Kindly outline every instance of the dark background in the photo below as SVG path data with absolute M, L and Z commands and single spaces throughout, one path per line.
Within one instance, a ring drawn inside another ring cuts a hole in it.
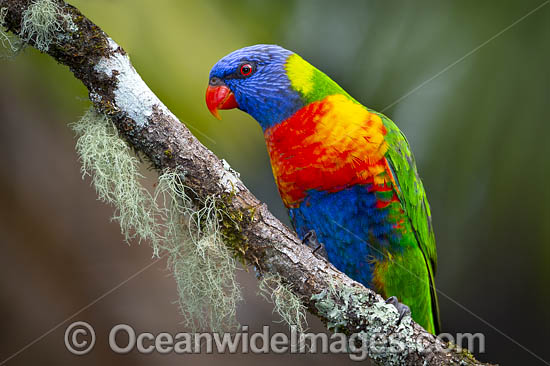
M 439 255 L 438 285 L 444 330 L 450 333 L 483 332 L 487 351 L 478 358 L 504 364 L 543 365 L 525 347 L 548 361 L 550 278 L 550 156 L 548 104 L 550 100 L 550 4 L 545 5 L 462 60 L 464 56 L 539 6 L 543 1 L 276 1 L 209 1 L 81 0 L 71 1 L 129 52 L 134 65 L 147 83 L 204 144 L 240 172 L 244 183 L 282 219 L 287 219 L 274 184 L 260 128 L 250 117 L 239 111 L 226 111 L 221 122 L 209 115 L 203 99 L 210 67 L 227 52 L 256 43 L 276 43 L 295 51 L 333 78 L 361 102 L 390 116 L 406 134 L 410 142 L 431 203 Z M 66 125 L 80 117 L 89 105 L 85 88 L 63 67 L 31 48 L 13 60 L 0 60 L 0 363 L 152 262 L 149 245 L 124 244 L 117 224 L 109 221 L 113 209 L 98 201 L 88 178 L 82 182 L 73 133 Z M 161 260 L 46 335 L 8 361 L 7 365 L 52 364 L 207 364 L 222 361 L 227 364 L 301 364 L 324 365 L 350 362 L 346 356 L 312 355 L 139 355 L 116 355 L 107 348 L 107 335 L 114 324 L 130 323 L 139 332 L 185 332 L 177 309 L 175 284 Z M 258 331 L 264 323 L 285 331 L 269 304 L 256 295 L 257 285 L 252 272 L 238 271 L 246 295 L 238 310 L 239 321 Z M 72 356 L 64 347 L 63 336 L 67 325 L 79 319 L 94 325 L 98 339 L 94 351 L 83 357 Z M 311 316 L 310 327 L 315 332 L 324 328 Z M 144 184 L 151 187 L 156 177 L 150 171 Z M 420 85 L 414 93 L 392 104 Z

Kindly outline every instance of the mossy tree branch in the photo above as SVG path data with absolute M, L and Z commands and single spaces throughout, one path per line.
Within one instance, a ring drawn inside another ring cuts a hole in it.
M 107 115 L 114 123 L 122 137 L 137 151 L 145 155 L 159 172 L 170 170 L 184 172 L 185 183 L 194 193 L 192 199 L 199 202 L 208 197 L 218 197 L 223 204 L 224 218 L 220 224 L 226 244 L 234 250 L 236 256 L 257 268 L 260 273 L 279 276 L 303 302 L 310 312 L 323 320 L 329 329 L 350 334 L 359 333 L 367 339 L 383 339 L 389 347 L 380 352 L 369 350 L 369 357 L 381 365 L 483 365 L 466 352 L 448 351 L 448 345 L 432 336 L 408 317 L 397 327 L 397 312 L 378 295 L 349 278 L 324 260 L 316 257 L 293 233 L 273 216 L 244 185 L 233 171 L 197 140 L 151 91 L 133 68 L 125 51 L 74 7 L 59 0 L 49 0 L 56 4 L 60 13 L 54 29 L 55 40 L 46 47 L 38 47 L 60 63 L 67 66 L 88 89 L 90 98 L 97 112 Z M 0 0 L 0 8 L 6 8 L 3 27 L 16 34 L 21 34 L 24 13 L 34 1 L 28 0 Z M 40 35 L 26 32 L 25 40 L 32 46 L 37 46 L 37 40 L 43 43 Z

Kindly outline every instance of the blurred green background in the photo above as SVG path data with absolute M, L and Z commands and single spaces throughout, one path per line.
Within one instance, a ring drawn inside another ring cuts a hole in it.
M 544 365 L 521 346 L 549 361 L 550 351 L 546 344 L 550 322 L 550 162 L 548 105 L 550 101 L 550 5 L 544 6 L 399 102 L 393 103 L 543 3 L 539 0 L 517 1 L 282 1 L 72 0 L 74 4 L 129 52 L 134 65 L 151 88 L 205 145 L 239 171 L 244 182 L 280 218 L 288 222 L 274 183 L 260 127 L 241 111 L 224 111 L 222 122 L 213 118 L 205 107 L 204 94 L 210 68 L 219 58 L 238 48 L 257 43 L 276 43 L 295 51 L 333 78 L 365 105 L 388 114 L 406 134 L 410 142 L 431 203 L 439 255 L 437 279 L 444 332 L 484 332 L 487 350 L 479 359 L 507 364 Z M 86 91 L 65 67 L 29 48 L 13 60 L 0 60 L 0 242 L 0 274 L 2 329 L 0 336 L 0 362 L 152 262 L 148 245 L 124 245 L 117 224 L 108 222 L 113 210 L 97 201 L 88 179 L 82 182 L 74 147 L 75 141 L 67 125 L 81 116 L 89 105 Z M 177 307 L 171 303 L 177 297 L 174 283 L 160 261 L 8 361 L 8 365 L 47 364 L 208 364 L 222 361 L 227 364 L 314 364 L 351 363 L 346 356 L 314 355 L 139 355 L 115 355 L 107 348 L 107 334 L 113 325 L 126 322 L 142 332 L 183 331 Z M 240 271 L 239 277 L 245 289 L 245 300 L 239 308 L 239 320 L 254 330 L 277 319 L 270 305 L 256 295 L 256 282 L 251 272 Z M 95 351 L 84 357 L 72 356 L 63 346 L 63 334 L 68 323 L 82 319 L 95 326 L 98 337 Z M 310 316 L 310 325 L 315 332 L 324 328 Z M 146 184 L 153 186 L 155 175 L 149 171 Z

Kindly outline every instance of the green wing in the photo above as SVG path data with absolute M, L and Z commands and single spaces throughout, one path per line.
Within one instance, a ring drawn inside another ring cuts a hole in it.
M 386 158 L 391 169 L 398 188 L 397 195 L 412 225 L 414 233 L 423 255 L 430 275 L 430 290 L 432 302 L 432 309 L 435 325 L 436 334 L 438 334 L 440 327 L 440 323 L 438 302 L 435 288 L 434 279 L 437 263 L 437 258 L 435 240 L 432 224 L 430 209 L 422 183 L 417 171 L 415 161 L 406 138 L 394 123 L 387 117 L 381 114 L 377 113 L 382 119 L 383 123 L 387 130 L 386 139 L 389 146 L 389 150 L 386 154 Z

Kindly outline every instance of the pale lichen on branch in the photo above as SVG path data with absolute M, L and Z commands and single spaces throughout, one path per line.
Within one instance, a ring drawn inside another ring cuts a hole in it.
M 81 160 L 83 177 L 90 176 L 99 198 L 115 207 L 114 219 L 118 221 L 126 241 L 133 239 L 149 241 L 153 247 L 155 256 L 167 256 L 168 266 L 177 282 L 178 303 L 186 324 L 193 329 L 232 330 L 236 325 L 236 306 L 241 297 L 240 288 L 235 279 L 236 263 L 228 248 L 223 244 L 219 227 L 220 213 L 216 198 L 208 197 L 198 209 L 187 193 L 182 172 L 167 171 L 159 177 L 154 197 L 139 182 L 144 178 L 139 172 L 139 162 L 126 143 L 119 136 L 114 124 L 105 116 L 89 109 L 80 120 L 70 125 L 79 137 L 75 148 Z
M 59 4 L 51 0 L 37 0 L 32 3 L 24 10 L 21 28 L 19 35 L 23 41 L 28 42 L 33 38 L 35 47 L 40 51 L 47 52 L 51 44 L 54 43 L 63 36 L 65 31 L 74 32 L 77 28 L 69 14 L 65 14 Z
M 161 174 L 159 195 L 144 199 L 142 204 L 127 196 L 129 191 L 147 197 L 140 185 L 134 185 L 139 179 L 138 172 L 124 167 L 121 174 L 113 173 L 105 164 L 136 164 L 129 158 L 128 145 L 112 156 L 112 146 L 99 146 L 97 137 L 90 140 L 98 148 L 103 148 L 109 158 L 100 157 L 89 146 L 80 148 L 88 158 L 87 168 L 102 177 L 98 181 L 100 196 L 114 204 L 126 235 L 160 240 L 154 246 L 160 255 L 167 254 L 179 288 L 182 311 L 194 318 L 205 309 L 196 303 L 185 304 L 187 291 L 203 294 L 222 307 L 222 317 L 215 318 L 203 317 L 198 326 L 217 328 L 233 317 L 236 303 L 241 295 L 234 280 L 234 255 L 256 267 L 265 278 L 276 280 L 268 287 L 283 295 L 272 299 L 292 311 L 286 313 L 291 323 L 301 317 L 296 299 L 333 329 L 349 334 L 356 333 L 366 338 L 379 332 L 388 337 L 401 337 L 405 347 L 371 355 L 381 365 L 481 365 L 471 355 L 441 350 L 445 344 L 428 333 L 409 318 L 398 325 L 396 321 L 397 313 L 372 291 L 353 281 L 325 261 L 316 257 L 293 233 L 276 219 L 246 188 L 235 174 L 195 138 L 159 100 L 134 70 L 126 53 L 100 29 L 75 8 L 59 0 L 0 0 L 0 9 L 8 9 L 0 14 L 7 30 L 23 35 L 25 41 L 50 55 L 59 62 L 68 66 L 89 90 L 94 107 L 100 117 L 88 115 L 89 123 L 99 123 L 102 132 L 90 126 L 79 130 L 82 134 L 96 137 L 100 134 L 114 143 L 115 132 L 136 151 L 146 157 Z M 54 4 L 56 9 L 46 12 L 46 18 L 40 19 L 32 6 Z M 194 255 L 185 259 L 181 250 L 189 250 Z M 155 208 L 161 197 L 166 197 L 167 203 Z M 135 183 L 119 183 L 129 175 Z M 39 36 L 37 24 L 47 25 Z M 213 294 L 221 289 L 225 290 L 225 295 Z M 284 287 L 279 286 L 277 279 L 284 280 Z M 186 266 L 192 260 L 193 270 Z M 142 214 L 144 219 L 133 220 Z M 160 225 L 155 219 L 161 216 Z M 179 239 L 163 241 L 170 237 Z M 128 154 L 123 158 L 117 154 Z

